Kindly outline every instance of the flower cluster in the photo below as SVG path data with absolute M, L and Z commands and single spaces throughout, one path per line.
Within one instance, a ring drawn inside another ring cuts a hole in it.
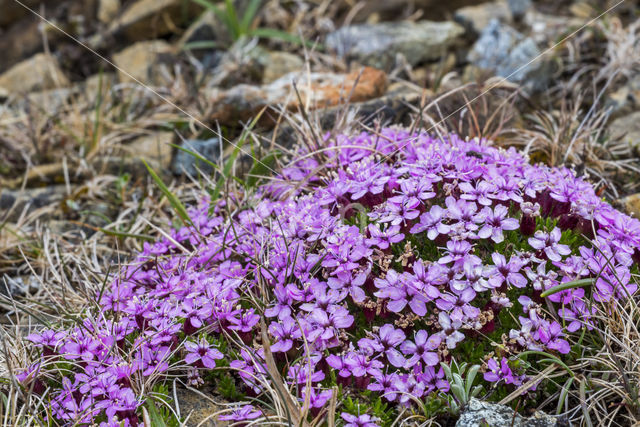
M 418 400 L 446 394 L 450 388 L 441 365 L 455 358 L 471 357 L 470 363 L 485 364 L 484 380 L 517 388 L 527 377 L 513 372 L 506 358 L 528 349 L 563 355 L 571 351 L 572 333 L 592 326 L 589 296 L 600 302 L 629 297 L 638 290 L 632 278 L 640 258 L 640 222 L 615 210 L 596 195 L 592 186 L 566 169 L 532 165 L 514 149 L 500 150 L 481 140 L 465 141 L 453 135 L 444 140 L 399 129 L 384 129 L 379 133 L 326 138 L 327 150 L 322 159 L 306 155 L 283 170 L 280 178 L 260 188 L 256 195 L 233 194 L 211 205 L 206 200 L 190 213 L 193 225 L 180 228 L 156 244 L 146 244 L 135 260 L 122 270 L 99 300 L 101 312 L 87 315 L 81 325 L 40 332 L 30 336 L 44 362 L 26 369 L 18 378 L 37 393 L 46 383 L 54 389 L 49 395 L 52 417 L 64 424 L 119 421 L 137 426 L 144 401 L 140 390 L 172 373 L 197 386 L 216 366 L 225 366 L 241 394 L 265 398 L 270 378 L 267 358 L 272 357 L 288 387 L 308 413 L 316 414 L 331 400 L 336 385 L 357 398 L 365 389 L 394 407 L 411 407 Z M 540 294 L 564 283 L 593 277 L 592 289 L 571 288 L 550 295 L 546 304 Z M 243 404 L 224 419 L 251 420 L 262 416 L 266 409 Z M 372 414 L 341 414 L 345 425 L 374 426 L 379 419 Z M 53 370 L 65 362 L 65 369 Z

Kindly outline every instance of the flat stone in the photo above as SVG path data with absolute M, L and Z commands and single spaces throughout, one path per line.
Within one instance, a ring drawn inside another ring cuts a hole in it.
M 543 90 L 549 77 L 548 67 L 543 58 L 539 58 L 540 52 L 534 40 L 525 36 L 506 24 L 501 23 L 496 19 L 492 19 L 489 25 L 485 28 L 467 56 L 468 61 L 478 68 L 491 71 L 497 76 L 505 78 L 511 82 L 520 84 L 530 91 Z
M 109 28 L 109 33 L 123 36 L 128 40 L 133 42 L 160 37 L 171 33 L 175 25 L 181 24 L 184 18 L 190 20 L 196 16 L 203 8 L 190 1 L 186 2 L 182 0 L 138 0 L 132 4 L 116 19 L 111 24 Z
M 34 91 L 51 89 L 68 86 L 70 82 L 59 67 L 58 62 L 53 56 L 42 53 L 30 58 L 15 65 L 1 75 L 0 76 L 0 87 L 13 93 L 25 93 Z
M 454 20 L 462 25 L 471 33 L 476 35 L 481 33 L 489 24 L 491 20 L 495 18 L 503 22 L 511 22 L 512 16 L 509 6 L 506 1 L 497 1 L 495 2 L 482 3 L 477 5 L 464 7 L 457 10 L 454 15 Z
M 113 55 L 113 62 L 120 68 L 136 79 L 146 84 L 155 82 L 157 77 L 154 67 L 163 55 L 171 55 L 173 49 L 169 44 L 162 40 L 149 41 L 139 42 Z M 122 71 L 118 71 L 118 75 L 120 82 L 130 82 L 134 81 L 131 77 Z
M 120 10 L 121 6 L 120 0 L 99 0 L 98 10 L 97 15 L 98 20 L 104 24 L 108 24 L 112 22 L 117 16 Z
M 558 419 L 540 412 L 536 412 L 531 418 L 525 418 L 515 412 L 508 406 L 480 401 L 473 397 L 467 406 L 463 410 L 458 421 L 456 423 L 456 427 L 483 427 L 487 426 L 496 427 L 554 427 L 559 425 Z
M 339 56 L 349 60 L 354 60 L 362 64 L 382 69 L 388 69 L 394 65 L 397 54 L 402 54 L 410 65 L 414 65 L 428 61 L 436 60 L 443 56 L 449 48 L 456 44 L 464 30 L 461 26 L 453 22 L 436 22 L 423 20 L 418 22 L 404 21 L 357 25 L 344 27 L 328 35 L 325 42 L 327 48 L 336 52 Z
M 171 168 L 174 174 L 178 175 L 186 173 L 193 176 L 198 176 L 198 169 L 204 173 L 213 173 L 213 168 L 204 162 L 200 161 L 192 155 L 182 150 L 176 150 L 175 155 L 171 163 Z M 220 157 L 221 151 L 220 141 L 217 137 L 206 140 L 185 140 L 179 144 L 184 148 L 197 153 L 211 162 L 216 163 Z
M 640 111 L 637 111 L 628 115 L 618 118 L 611 123 L 608 127 L 610 133 L 610 137 L 615 140 L 620 139 L 626 141 L 631 145 L 635 147 L 640 146 Z
M 508 4 L 512 17 L 517 20 L 522 18 L 528 11 L 532 9 L 532 0 L 508 0 Z
M 171 145 L 174 141 L 175 133 L 166 131 L 168 132 L 156 132 L 150 135 L 146 135 L 138 138 L 126 145 L 126 150 L 130 152 L 131 156 L 144 158 L 156 170 L 160 169 L 165 170 L 170 168 L 173 149 Z
M 224 124 L 236 126 L 241 121 L 248 120 L 266 106 L 281 106 L 289 110 L 295 110 L 299 105 L 299 101 L 294 89 L 294 81 L 303 104 L 311 110 L 335 106 L 349 99 L 350 102 L 360 102 L 379 97 L 383 95 L 387 88 L 387 77 L 385 72 L 365 66 L 361 71 L 355 71 L 349 74 L 321 73 L 291 73 L 284 76 L 268 85 L 256 86 L 243 84 L 224 91 L 214 89 L 211 96 L 214 109 L 210 118 Z M 274 123 L 272 111 L 263 115 L 262 124 Z
M 262 83 L 266 84 L 270 83 L 291 72 L 300 71 L 304 65 L 303 59 L 296 55 L 286 52 L 279 52 L 268 52 L 268 58 L 262 74 Z

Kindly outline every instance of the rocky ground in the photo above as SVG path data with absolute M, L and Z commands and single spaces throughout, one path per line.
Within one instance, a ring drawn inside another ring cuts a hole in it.
M 640 10 L 633 1 L 616 2 L 600 0 L 544 1 L 516 0 L 489 2 L 458 0 L 443 3 L 433 0 L 398 1 L 264 0 L 253 14 L 248 0 L 232 2 L 239 19 L 204 8 L 201 0 L 22 0 L 29 10 L 14 0 L 0 0 L 0 207 L 0 275 L 3 294 L 36 297 L 47 292 L 46 282 L 57 281 L 73 290 L 79 280 L 96 277 L 154 233 L 154 224 L 170 221 L 168 206 L 142 159 L 188 201 L 195 198 L 189 184 L 211 177 L 212 167 L 178 147 L 195 151 L 219 166 L 238 156 L 232 172 L 241 177 L 251 169 L 251 156 L 275 162 L 320 130 L 332 132 L 399 124 L 493 139 L 497 144 L 524 149 L 534 161 L 570 166 L 595 181 L 601 194 L 636 215 L 640 215 L 640 20 Z M 4 322 L 11 327 L 19 307 L 6 300 Z M 81 259 L 94 267 L 83 277 L 69 273 Z M 182 400 L 203 407 L 198 396 Z

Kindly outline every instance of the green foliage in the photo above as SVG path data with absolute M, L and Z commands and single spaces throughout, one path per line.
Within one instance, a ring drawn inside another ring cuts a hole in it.
M 362 392 L 361 395 L 362 399 L 352 399 L 351 397 L 347 397 L 343 402 L 342 412 L 346 412 L 350 414 L 358 416 L 364 414 L 368 414 L 379 419 L 379 424 L 383 426 L 390 426 L 393 422 L 395 418 L 394 408 L 389 407 L 389 404 L 384 402 L 380 396 L 374 394 L 367 390 Z
M 472 397 L 476 397 L 482 390 L 482 385 L 473 386 L 480 367 L 479 365 L 474 365 L 470 366 L 465 362 L 459 364 L 452 359 L 450 367 L 443 362 L 441 365 L 445 373 L 446 378 L 450 385 L 450 393 L 446 396 L 448 403 L 448 410 L 453 415 L 458 415 L 461 409 L 468 404 Z
M 286 42 L 299 44 L 303 41 L 298 37 L 287 32 L 271 28 L 254 28 L 253 23 L 263 0 L 250 0 L 246 8 L 242 14 L 236 9 L 233 0 L 224 0 L 224 8 L 213 3 L 212 0 L 191 0 L 198 4 L 213 12 L 226 28 L 229 35 L 232 41 L 236 41 L 243 37 L 254 37 L 270 39 L 278 39 Z M 188 45 L 187 47 L 192 49 L 196 48 L 217 46 L 216 42 L 201 43 Z

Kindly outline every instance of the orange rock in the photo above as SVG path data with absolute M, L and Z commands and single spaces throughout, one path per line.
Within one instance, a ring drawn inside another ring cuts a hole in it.
M 239 121 L 246 121 L 253 117 L 265 106 L 284 107 L 289 110 L 296 110 L 300 105 L 299 99 L 294 89 L 294 83 L 304 107 L 310 110 L 331 107 L 346 102 L 361 102 L 382 96 L 386 91 L 388 83 L 386 74 L 382 71 L 369 67 L 347 74 L 323 73 L 293 73 L 286 75 L 270 84 L 262 86 L 239 85 L 225 91 L 215 90 L 212 95 L 213 111 L 210 118 L 223 124 L 236 126 Z M 266 125 L 278 115 L 272 111 L 265 113 L 266 118 L 260 122 Z

